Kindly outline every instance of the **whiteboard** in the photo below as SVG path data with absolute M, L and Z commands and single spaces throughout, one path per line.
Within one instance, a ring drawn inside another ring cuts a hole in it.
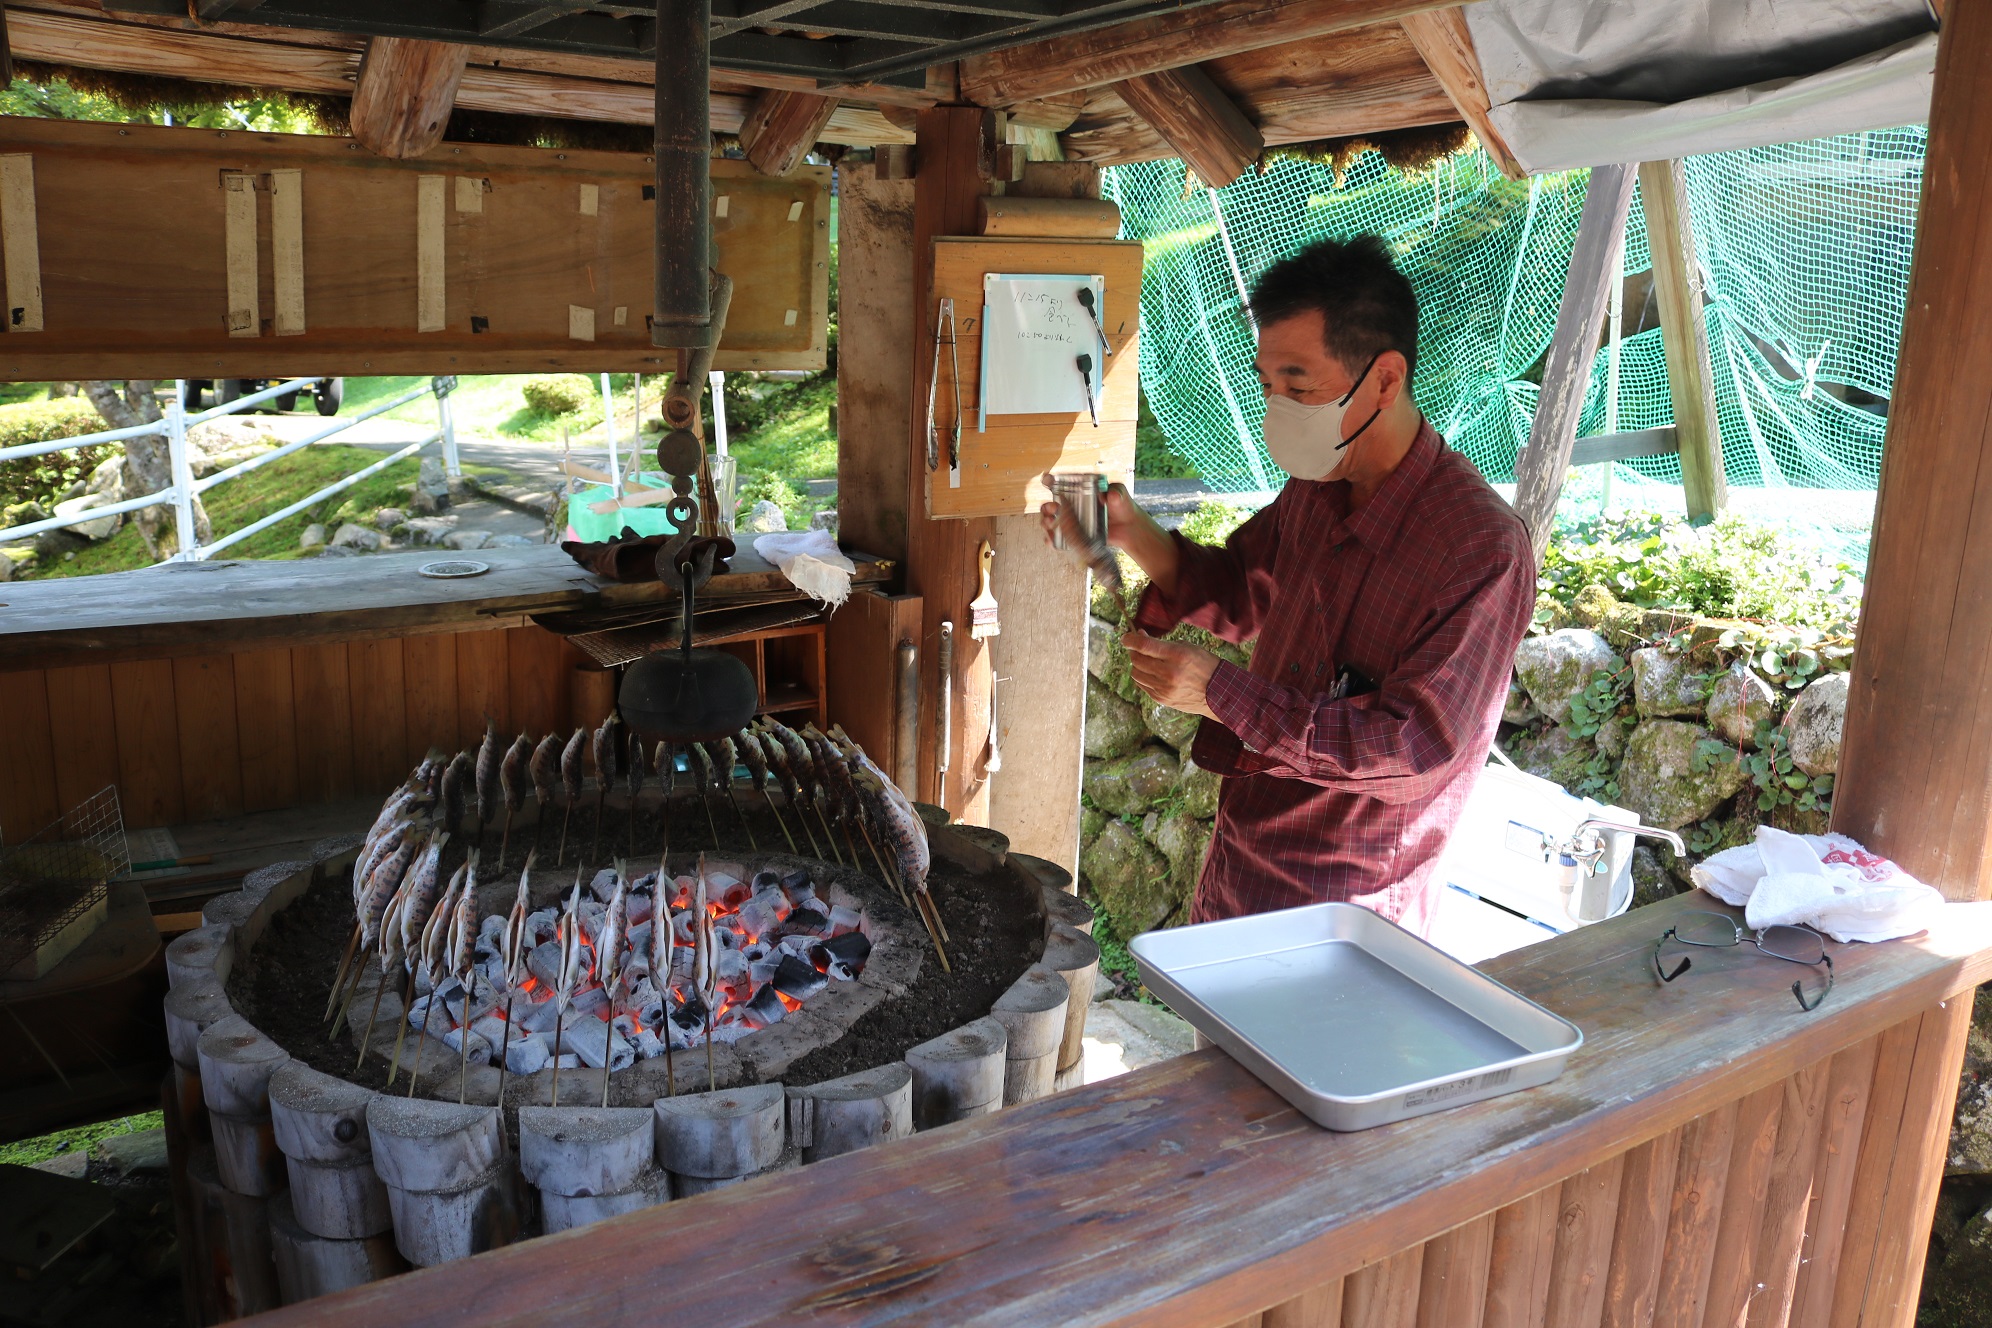
M 1104 320 L 1104 279 L 1102 275 L 988 274 L 984 277 L 984 305 L 978 430 L 986 430 L 989 415 L 1088 413 L 1088 380 L 1094 409 L 1099 403 L 1107 352 L 1099 330 Z M 1077 296 L 1082 288 L 1091 289 L 1099 322 L 1088 312 Z M 1083 377 L 1076 364 L 1080 354 L 1091 357 L 1091 373 Z

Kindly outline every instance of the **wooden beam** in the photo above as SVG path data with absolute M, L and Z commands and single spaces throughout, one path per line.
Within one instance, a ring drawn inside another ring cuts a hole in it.
M 1199 66 L 1191 65 L 1133 77 L 1116 84 L 1114 89 L 1137 115 L 1150 124 L 1208 187 L 1222 187 L 1231 183 L 1256 163 L 1265 143 L 1260 131 Z
M 655 41 L 655 217 L 652 345 L 691 351 L 709 346 L 712 333 L 711 268 L 712 200 L 708 164 L 711 154 L 708 87 L 711 0 L 682 0 L 676 5 L 660 6 Z
M 1652 255 L 1653 284 L 1659 310 L 1666 364 L 1679 442 L 1687 511 L 1691 521 L 1709 520 L 1727 505 L 1727 486 L 1703 307 L 1701 272 L 1697 261 L 1683 168 L 1680 161 L 1641 162 L 1638 172 Z
M 772 90 L 761 92 L 748 112 L 739 133 L 740 145 L 748 160 L 764 174 L 780 178 L 791 174 L 819 139 L 838 105 L 835 98 L 810 93 Z
M 1510 179 L 1522 179 L 1526 175 L 1489 116 L 1490 99 L 1462 6 L 1407 15 L 1399 22 L 1434 76 L 1503 175 Z
M 1371 25 L 1390 23 L 1410 14 L 1444 6 L 1445 0 L 1223 0 L 1191 10 L 1138 19 L 1082 33 L 1030 43 L 962 61 L 960 91 L 965 99 L 985 106 L 1002 106 L 1118 82 L 1139 75 Z
M 1455 121 L 1459 114 L 1399 24 L 1390 23 L 1222 57 L 1201 66 L 1252 119 L 1268 146 Z M 1099 87 L 1088 93 L 1081 119 L 1060 135 L 1069 156 L 1106 164 L 1148 160 L 1175 155 L 1160 135 L 1130 110 L 1112 87 Z
M 14 75 L 13 59 L 8 29 L 8 20 L 4 7 L 0 5 L 0 90 L 12 84 Z
M 390 37 L 371 37 L 360 62 L 350 110 L 350 121 L 355 139 L 379 156 L 401 159 L 419 156 L 437 145 L 443 137 L 467 63 L 467 50 L 460 45 Z
M 1677 454 L 1680 450 L 1674 426 L 1663 426 L 1658 428 L 1582 437 L 1575 440 L 1569 464 L 1574 467 L 1606 462 Z
M 1516 462 L 1517 489 L 1514 506 L 1528 526 L 1538 565 L 1546 549 L 1556 504 L 1571 457 L 1609 286 L 1615 280 L 1620 246 L 1635 184 L 1635 169 L 1629 162 L 1592 168 L 1529 440 Z

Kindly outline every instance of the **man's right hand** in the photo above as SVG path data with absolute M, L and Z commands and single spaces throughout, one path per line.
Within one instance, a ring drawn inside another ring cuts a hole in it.
M 1179 559 L 1176 542 L 1134 500 L 1125 486 L 1114 482 L 1106 492 L 1109 546 L 1127 552 L 1164 595 L 1174 595 Z M 1084 539 L 1072 517 L 1056 500 L 1041 505 L 1041 521 L 1048 542 L 1054 542 L 1062 525 L 1067 547 L 1083 547 Z M 1042 479 L 1047 488 L 1053 487 L 1048 473 Z

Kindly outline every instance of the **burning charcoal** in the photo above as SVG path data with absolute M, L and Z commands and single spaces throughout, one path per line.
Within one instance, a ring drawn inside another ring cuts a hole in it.
M 722 1045 L 732 1045 L 756 1030 L 747 1023 L 743 1021 L 715 1026 L 712 1033 L 712 1042 Z
M 614 892 L 616 876 L 613 868 L 601 868 L 589 882 L 588 889 L 598 902 L 605 904 Z
M 739 910 L 739 920 L 749 934 L 757 937 L 769 933 L 787 917 L 790 911 L 787 899 L 779 890 L 758 892 L 742 904 Z
M 648 946 L 652 925 L 649 920 L 639 924 L 632 925 L 628 939 L 628 948 L 631 953 L 625 964 L 625 968 L 635 968 L 647 972 L 648 956 L 649 951 Z
M 506 1022 L 495 1015 L 487 1014 L 473 1021 L 471 1030 L 494 1047 L 500 1045 L 505 1039 Z
M 749 1022 L 757 1028 L 765 1028 L 779 1022 L 787 1012 L 772 985 L 763 985 L 745 1007 Z
M 749 962 L 737 951 L 721 951 L 718 957 L 716 969 L 719 984 L 730 986 L 746 979 L 749 971 Z
M 741 953 L 750 963 L 759 962 L 768 958 L 771 952 L 771 947 L 765 942 L 758 941 L 747 946 L 743 947 Z
M 789 935 L 819 935 L 828 931 L 830 923 L 826 914 L 810 907 L 799 906 L 791 913 L 784 926 L 784 932 Z
M 833 961 L 831 953 L 822 944 L 812 946 L 806 956 L 806 961 L 820 973 L 827 973 Z
M 527 959 L 527 966 L 530 974 L 540 985 L 550 988 L 558 985 L 562 957 L 560 943 L 556 940 L 548 940 L 532 948 Z
M 689 906 L 695 887 L 694 879 L 689 876 L 679 876 L 674 878 L 671 899 L 671 908 L 681 910 Z
M 854 969 L 860 968 L 873 948 L 870 939 L 861 932 L 852 931 L 836 936 L 825 942 L 824 946 L 836 960 L 841 961 Z
M 749 963 L 749 977 L 754 986 L 760 987 L 771 982 L 780 966 L 780 958 L 766 958 Z
M 691 911 L 687 908 L 679 911 L 673 915 L 673 927 L 678 949 L 683 951 L 692 945 L 692 922 Z
M 806 962 L 792 956 L 785 956 L 777 971 L 772 983 L 775 990 L 798 1001 L 805 1001 L 828 985 L 828 979 Z
M 582 1019 L 562 1029 L 561 1050 L 579 1057 L 581 1063 L 593 1068 L 602 1068 L 605 1049 L 608 1053 L 608 1068 L 613 1072 L 628 1068 L 636 1058 L 635 1050 L 628 1041 L 612 1031 L 605 1033 L 603 1022 L 593 1019 Z
M 573 1013 L 599 1018 L 609 1006 L 610 1002 L 607 994 L 598 983 L 576 992 L 572 1000 L 570 1008 Z
M 520 1036 L 516 1031 L 506 1047 L 506 1068 L 512 1075 L 531 1075 L 546 1067 L 550 1060 L 550 1045 L 547 1035 L 538 1033 Z
M 579 910 L 580 923 L 583 936 L 592 946 L 600 934 L 607 917 L 607 907 L 592 900 L 583 900 Z
M 836 906 L 831 909 L 829 920 L 832 936 L 841 935 L 857 931 L 863 922 L 863 915 L 857 911 L 841 906 Z
M 715 892 L 723 908 L 736 909 L 750 898 L 754 892 L 748 882 L 736 880 L 722 886 L 719 882 L 714 882 Z
M 574 1054 L 569 1052 L 550 1059 L 548 1063 L 562 1070 L 571 1070 L 580 1068 L 581 1062 L 580 1058 Z
M 514 1016 L 517 1026 L 533 1033 L 544 1033 L 550 1036 L 556 1025 L 560 1012 L 555 1001 L 548 999 L 533 1004 L 521 1014 Z
M 638 1056 L 644 1060 L 664 1054 L 665 1045 L 651 1029 L 649 1023 L 639 1023 L 635 1029 L 635 1045 Z
M 654 914 L 653 899 L 648 893 L 638 893 L 632 889 L 627 896 L 627 904 L 628 916 L 633 935 L 636 927 L 649 921 Z
M 853 969 L 842 960 L 833 960 L 827 971 L 830 978 L 835 981 L 853 981 L 858 975 L 858 970 Z
M 779 888 L 782 878 L 780 874 L 768 869 L 764 869 L 754 874 L 751 883 L 755 893 L 759 894 L 771 888 Z
M 530 945 L 534 947 L 555 940 L 560 913 L 557 909 L 548 908 L 529 914 L 526 920 L 526 931 Z
M 781 878 L 781 884 L 792 900 L 801 895 L 813 894 L 813 886 L 809 873 L 805 870 L 798 870 Z

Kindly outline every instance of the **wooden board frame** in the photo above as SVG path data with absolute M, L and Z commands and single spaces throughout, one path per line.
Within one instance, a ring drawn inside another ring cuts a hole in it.
M 950 421 L 957 406 L 962 413 L 961 488 L 950 488 L 944 438 L 940 467 L 927 475 L 927 514 L 935 519 L 1027 515 L 1051 497 L 1039 480 L 1048 469 L 1099 470 L 1122 482 L 1131 481 L 1138 410 L 1138 326 L 1143 247 L 1139 241 L 935 237 L 923 354 L 931 359 L 933 329 L 941 298 L 952 298 L 955 308 L 960 402 L 954 402 L 953 373 L 944 348 L 935 404 L 937 421 Z M 975 427 L 980 388 L 983 279 L 988 273 L 1061 273 L 1101 273 L 1105 278 L 1106 339 L 1113 353 L 1106 358 L 1098 429 L 1085 413 L 1005 416 L 981 432 Z
M 375 157 L 351 139 L 6 118 L 0 122 L 8 153 L 33 159 L 43 330 L 0 337 L 0 380 L 532 372 L 553 370 L 657 372 L 675 367 L 676 354 L 650 345 L 654 237 L 653 164 L 648 155 L 447 144 L 407 161 Z M 761 176 L 745 161 L 713 160 L 713 229 L 719 267 L 737 280 L 718 369 L 821 369 L 827 362 L 830 169 L 808 165 L 782 180 Z M 254 262 L 238 253 L 235 272 L 257 282 L 256 327 L 231 337 L 225 175 L 253 176 Z M 300 192 L 302 277 L 287 271 L 297 252 L 273 253 L 272 176 L 277 173 Z M 475 184 L 475 209 L 456 185 L 445 191 L 439 228 L 417 201 L 437 176 Z M 425 288 L 419 255 L 439 247 L 443 260 Z

